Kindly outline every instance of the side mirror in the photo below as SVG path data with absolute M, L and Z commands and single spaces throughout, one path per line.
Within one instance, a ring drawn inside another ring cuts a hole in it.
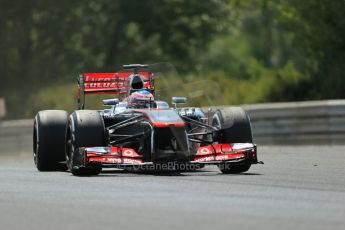
M 119 103 L 119 99 L 115 98 L 117 99 L 106 99 L 102 100 L 104 105 L 109 106 L 117 105 Z
M 172 104 L 174 104 L 175 109 L 176 107 L 176 105 L 179 104 L 183 104 L 187 103 L 187 98 L 185 97 L 172 97 Z
M 158 109 L 169 109 L 169 104 L 167 102 L 163 101 L 155 101 L 156 107 Z

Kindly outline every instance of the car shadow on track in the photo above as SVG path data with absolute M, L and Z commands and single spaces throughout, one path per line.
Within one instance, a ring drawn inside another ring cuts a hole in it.
M 190 176 L 243 176 L 259 176 L 264 174 L 247 172 L 236 174 L 223 174 L 220 172 L 209 170 L 201 169 L 203 170 L 187 171 L 158 171 L 160 172 L 154 171 L 137 171 L 115 170 L 104 170 L 96 177 L 107 177 L 126 176 L 130 177 L 143 176 L 160 176 L 164 177 L 175 176 L 181 177 Z

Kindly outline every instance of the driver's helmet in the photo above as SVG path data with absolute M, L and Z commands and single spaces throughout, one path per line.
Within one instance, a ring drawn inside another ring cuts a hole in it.
M 128 105 L 131 108 L 150 108 L 154 101 L 154 98 L 152 94 L 147 90 L 140 90 L 134 92 L 129 96 Z

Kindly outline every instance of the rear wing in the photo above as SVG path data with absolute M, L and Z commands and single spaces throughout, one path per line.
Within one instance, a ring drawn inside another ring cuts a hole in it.
M 143 82 L 143 88 L 150 90 L 153 94 L 154 90 L 154 78 L 152 73 L 148 71 L 137 71 L 136 66 L 134 65 L 126 65 L 123 69 L 130 69 L 131 66 L 134 71 L 121 72 L 105 73 L 86 73 L 79 75 L 78 80 L 78 88 L 77 95 L 78 109 L 84 109 L 85 105 L 85 95 L 92 94 L 108 94 L 119 95 L 120 99 L 125 98 L 129 93 L 131 89 L 131 79 L 135 76 L 139 75 Z

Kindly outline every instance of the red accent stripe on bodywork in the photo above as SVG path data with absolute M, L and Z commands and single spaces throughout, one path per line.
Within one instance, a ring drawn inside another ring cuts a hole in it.
M 185 125 L 186 124 L 182 121 L 176 122 L 157 122 L 152 119 L 144 110 L 134 110 L 134 111 L 142 113 L 148 118 L 154 127 L 159 128 L 164 128 L 172 126 L 177 127 L 184 127 Z M 151 109 L 154 110 L 163 111 L 165 110 L 155 109 Z

